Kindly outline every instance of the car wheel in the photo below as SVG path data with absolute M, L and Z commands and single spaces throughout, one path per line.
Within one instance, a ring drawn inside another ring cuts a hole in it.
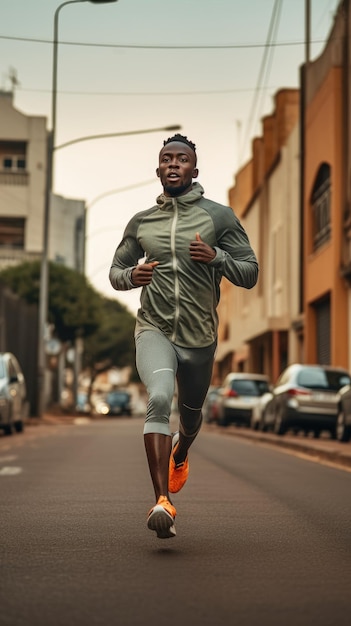
M 287 429 L 286 425 L 284 421 L 282 411 L 278 411 L 275 416 L 274 424 L 273 428 L 273 432 L 278 435 L 284 435 Z
M 262 432 L 267 432 L 267 427 L 263 419 L 261 418 L 258 425 L 258 430 Z
M 229 421 L 225 411 L 223 411 L 220 415 L 219 417 L 218 424 L 223 427 L 227 427 L 229 425 Z
M 254 419 L 254 416 L 252 415 L 249 424 L 248 422 L 248 427 L 255 431 L 258 431 L 259 427 L 259 421 Z
M 345 414 L 342 408 L 340 408 L 338 414 L 336 426 L 336 439 L 340 442 L 348 442 L 350 439 L 351 434 L 351 430 L 350 427 L 346 426 L 345 419 Z
M 24 424 L 22 420 L 21 420 L 14 422 L 14 427 L 16 432 L 19 433 L 23 432 L 24 428 Z
M 268 427 L 265 421 L 266 413 L 266 412 L 264 409 L 261 413 L 261 415 L 258 424 L 258 430 L 262 432 L 266 432 L 268 431 Z
M 12 422 L 8 422 L 7 424 L 3 426 L 4 434 L 7 436 L 9 436 L 13 434 L 13 426 Z

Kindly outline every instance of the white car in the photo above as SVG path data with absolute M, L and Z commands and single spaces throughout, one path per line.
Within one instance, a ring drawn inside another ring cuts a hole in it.
M 231 423 L 242 424 L 251 427 L 253 411 L 260 401 L 262 396 L 270 392 L 271 387 L 269 379 L 266 375 L 251 373 L 230 373 L 226 377 L 220 390 L 218 398 L 218 422 L 220 426 L 227 426 Z

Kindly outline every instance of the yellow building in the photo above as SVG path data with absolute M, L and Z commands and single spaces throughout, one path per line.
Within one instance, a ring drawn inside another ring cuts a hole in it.
M 336 19 L 325 49 L 319 58 L 305 66 L 302 80 L 304 144 L 303 229 L 304 253 L 304 303 L 305 325 L 304 337 L 306 362 L 315 362 L 350 367 L 349 328 L 349 315 L 348 306 L 349 290 L 343 268 L 348 259 L 343 259 L 344 241 L 343 225 L 345 217 L 349 211 L 350 179 L 350 107 L 348 93 L 350 86 L 350 60 L 346 56 L 350 37 L 350 0 L 340 3 Z

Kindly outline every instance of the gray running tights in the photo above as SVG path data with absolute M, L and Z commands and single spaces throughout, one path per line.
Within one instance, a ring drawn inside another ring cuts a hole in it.
M 180 416 L 180 430 L 186 436 L 191 437 L 197 434 L 201 426 L 202 420 L 201 409 L 211 380 L 214 357 L 217 342 L 203 348 L 185 348 L 174 345 L 160 331 L 146 330 L 139 333 L 136 337 L 136 364 L 140 377 L 148 392 L 148 403 L 144 429 L 144 434 L 155 433 L 170 435 L 169 419 L 176 380 L 178 389 L 178 405 Z

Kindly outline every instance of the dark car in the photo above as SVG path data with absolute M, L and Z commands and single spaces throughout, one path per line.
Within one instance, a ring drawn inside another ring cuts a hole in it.
M 332 437 L 336 438 L 336 428 L 338 408 L 338 393 L 340 389 L 351 382 L 349 371 L 337 367 L 318 365 L 292 364 L 283 371 L 272 390 L 272 398 L 267 405 L 264 416 L 264 424 L 266 428 L 271 429 L 278 435 L 283 435 L 289 428 L 296 432 L 303 430 L 306 434 L 311 431 L 317 438 L 323 430 L 329 431 Z
M 0 427 L 6 435 L 11 435 L 13 431 L 22 432 L 27 418 L 29 405 L 26 396 L 26 385 L 23 373 L 17 359 L 12 353 L 7 352 L 5 353 L 0 353 Z
M 351 385 L 349 384 L 344 387 L 340 389 L 338 396 L 338 410 L 336 430 L 336 437 L 338 441 L 342 442 L 346 442 L 350 441 L 351 435 Z
M 108 409 L 106 413 L 108 415 L 124 415 L 131 416 L 132 412 L 131 403 L 131 395 L 128 391 L 122 390 L 117 390 L 111 392 L 107 394 L 105 402 Z

